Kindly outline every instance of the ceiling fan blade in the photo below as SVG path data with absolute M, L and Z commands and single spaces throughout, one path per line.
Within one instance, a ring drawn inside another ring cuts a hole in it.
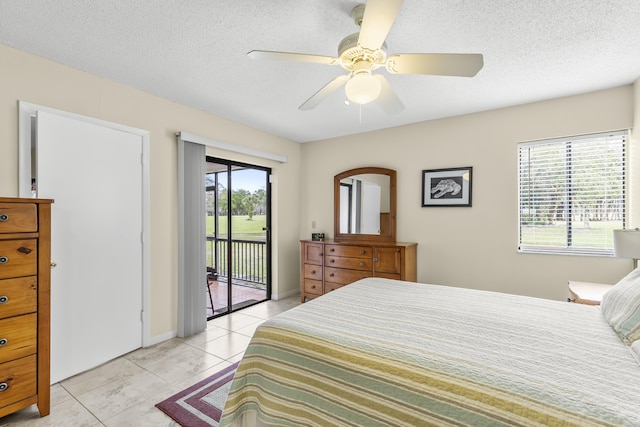
M 381 92 L 377 100 L 383 109 L 387 114 L 391 114 L 398 113 L 406 108 L 391 86 L 388 81 L 383 75 L 379 74 L 375 74 L 374 77 L 380 81 L 382 85 Z
M 387 70 L 392 73 L 401 74 L 419 74 L 470 77 L 474 77 L 483 66 L 483 58 L 482 54 L 396 54 L 389 57 L 387 61 Z
M 383 44 L 404 0 L 368 0 L 366 4 L 358 40 L 358 44 L 365 48 L 372 50 L 380 49 Z
M 320 103 L 328 96 L 344 85 L 349 79 L 349 75 L 340 75 L 332 80 L 313 95 L 301 105 L 297 108 L 304 111 L 312 109 Z
M 295 53 L 273 51 L 253 50 L 247 53 L 248 56 L 253 59 L 263 59 L 282 60 L 302 62 L 307 62 L 331 65 L 338 63 L 338 58 L 326 56 L 318 55 Z

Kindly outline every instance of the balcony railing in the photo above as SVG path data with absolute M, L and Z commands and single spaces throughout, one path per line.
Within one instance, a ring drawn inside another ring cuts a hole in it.
M 231 279 L 233 284 L 243 284 L 256 287 L 266 288 L 267 282 L 267 272 L 266 241 L 231 239 L 231 254 L 232 264 Z M 215 269 L 217 276 L 227 278 L 229 278 L 228 246 L 228 239 L 215 238 L 214 236 L 207 236 L 207 266 Z

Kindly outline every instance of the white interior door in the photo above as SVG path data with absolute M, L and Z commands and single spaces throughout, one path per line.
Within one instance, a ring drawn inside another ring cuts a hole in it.
M 363 181 L 362 184 L 362 205 L 361 228 L 361 233 L 366 234 L 380 234 L 380 214 L 381 188 L 379 185 Z
M 58 266 L 52 270 L 51 285 L 51 379 L 53 383 L 92 368 L 142 346 L 141 312 L 142 308 L 142 138 L 138 135 L 74 119 L 38 111 L 36 160 L 38 197 L 55 199 L 52 208 L 52 259 Z
M 350 201 L 349 194 L 350 190 L 349 187 L 341 185 L 340 188 L 340 233 L 345 233 L 345 234 L 350 232 L 349 226 L 351 222 L 349 217 L 350 207 Z

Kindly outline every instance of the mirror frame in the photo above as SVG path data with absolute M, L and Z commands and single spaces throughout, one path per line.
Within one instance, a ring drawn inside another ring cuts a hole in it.
M 396 171 L 391 169 L 376 167 L 362 167 L 345 171 L 334 176 L 334 240 L 339 241 L 361 241 L 384 242 L 395 242 L 396 236 Z M 340 183 L 342 179 L 352 176 L 363 174 L 379 174 L 389 176 L 390 180 L 389 194 L 390 200 L 390 221 L 388 233 L 379 235 L 375 234 L 356 234 L 340 233 Z

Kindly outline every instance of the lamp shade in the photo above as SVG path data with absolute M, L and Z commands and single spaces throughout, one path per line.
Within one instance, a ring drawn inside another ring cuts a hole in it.
M 636 228 L 637 229 L 626 229 L 614 230 L 614 249 L 616 257 L 640 259 L 640 229 Z
M 348 99 L 352 102 L 360 104 L 366 104 L 376 99 L 380 94 L 382 86 L 381 82 L 369 73 L 355 74 L 345 85 L 345 92 Z

